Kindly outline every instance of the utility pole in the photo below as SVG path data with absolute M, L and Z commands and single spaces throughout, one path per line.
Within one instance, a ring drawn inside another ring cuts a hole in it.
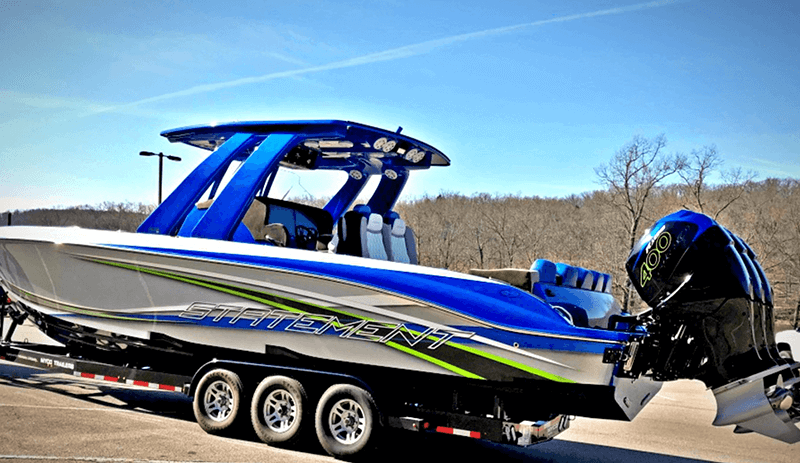
M 158 188 L 158 204 L 160 205 L 162 201 L 162 190 L 163 168 L 163 159 L 165 156 L 168 160 L 177 161 L 181 161 L 180 157 L 170 155 L 166 155 L 162 153 L 156 153 L 144 151 L 140 151 L 140 156 L 159 156 L 159 165 Z

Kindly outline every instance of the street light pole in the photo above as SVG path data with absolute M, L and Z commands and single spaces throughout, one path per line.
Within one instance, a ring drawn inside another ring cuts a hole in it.
M 163 159 L 165 156 L 168 160 L 177 161 L 181 161 L 180 157 L 170 155 L 166 155 L 162 153 L 156 153 L 145 151 L 141 151 L 140 156 L 159 156 L 159 166 L 158 189 L 158 204 L 160 205 L 162 201 L 162 190 L 163 168 Z
M 160 152 L 159 155 L 159 171 L 158 194 L 158 204 L 160 205 L 162 202 L 162 189 L 163 167 L 163 156 Z

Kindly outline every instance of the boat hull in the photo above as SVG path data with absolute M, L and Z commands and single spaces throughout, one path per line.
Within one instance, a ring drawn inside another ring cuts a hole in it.
M 141 243 L 141 235 L 87 230 L 11 227 L 0 236 L 0 276 L 8 294 L 41 317 L 62 342 L 96 343 L 98 349 L 148 348 L 191 355 L 197 347 L 261 354 L 279 351 L 309 359 L 498 382 L 541 381 L 548 383 L 616 387 L 622 380 L 614 376 L 615 364 L 602 362 L 604 349 L 621 345 L 623 340 L 608 337 L 597 339 L 566 331 L 554 333 L 501 326 L 420 297 L 391 290 L 346 276 L 364 270 L 384 279 L 387 273 L 399 280 L 418 278 L 446 280 L 459 287 L 510 293 L 512 300 L 530 296 L 507 285 L 472 276 L 421 267 L 303 251 L 190 238 L 156 237 Z M 307 268 L 325 268 L 333 264 L 355 269 L 339 279 Z M 654 395 L 657 382 L 635 394 Z

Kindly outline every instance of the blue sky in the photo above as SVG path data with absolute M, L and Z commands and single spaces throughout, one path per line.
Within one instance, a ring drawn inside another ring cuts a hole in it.
M 201 150 L 170 144 L 158 134 L 166 129 L 215 121 L 302 119 L 345 119 L 402 131 L 440 149 L 454 160 L 450 169 L 433 169 L 411 178 L 406 196 L 443 192 L 564 196 L 599 189 L 594 170 L 635 135 L 667 135 L 668 151 L 685 152 L 715 143 L 727 167 L 757 170 L 759 177 L 800 177 L 800 1 L 699 0 L 639 2 L 627 0 L 494 1 L 257 1 L 249 2 L 159 1 L 45 2 L 0 0 L 0 139 L 0 211 L 116 201 L 156 202 L 157 161 L 137 155 L 142 149 L 182 156 L 183 162 L 165 164 L 164 188 L 167 193 L 206 155 Z M 323 186 L 307 180 L 302 188 L 320 194 Z M 301 193 L 298 185 L 285 184 L 279 187 Z

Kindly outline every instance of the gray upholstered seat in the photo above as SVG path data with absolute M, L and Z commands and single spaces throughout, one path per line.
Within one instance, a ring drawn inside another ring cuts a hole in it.
M 360 205 L 345 214 L 338 222 L 335 235 L 331 242 L 330 250 L 335 253 L 351 255 L 384 260 L 388 259 L 383 240 L 383 220 L 379 214 L 373 214 L 368 206 Z
M 388 223 L 384 225 L 383 234 L 384 244 L 389 260 L 399 262 L 417 264 L 416 244 L 413 232 L 396 213 L 391 213 L 388 217 Z

